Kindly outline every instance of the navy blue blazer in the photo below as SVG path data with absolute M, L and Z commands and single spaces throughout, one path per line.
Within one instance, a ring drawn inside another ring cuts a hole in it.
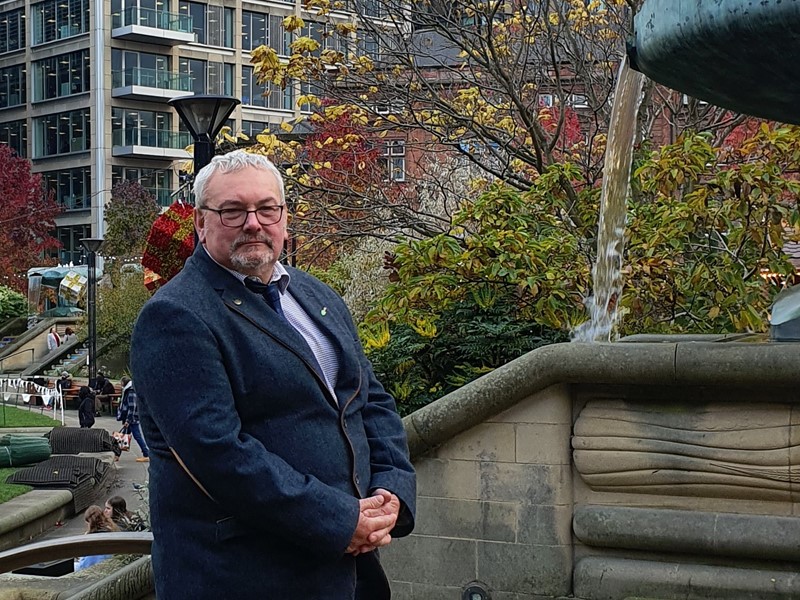
M 347 307 L 334 291 L 305 272 L 290 268 L 290 292 L 333 343 L 340 362 L 335 398 L 326 387 L 312 352 L 301 335 L 199 247 L 179 275 L 159 290 L 140 312 L 131 340 L 131 365 L 139 397 L 142 428 L 150 448 L 149 499 L 154 541 L 152 554 L 157 597 L 168 599 L 236 598 L 349 600 L 354 597 L 356 575 L 377 581 L 382 591 L 368 597 L 388 598 L 388 589 L 375 552 L 355 558 L 345 552 L 357 524 L 359 499 L 382 487 L 398 495 L 404 505 L 393 538 L 411 533 L 415 506 L 415 480 L 402 424 L 392 399 L 376 379 L 361 346 Z

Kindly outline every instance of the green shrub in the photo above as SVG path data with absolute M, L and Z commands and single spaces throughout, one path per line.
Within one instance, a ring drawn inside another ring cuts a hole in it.
M 437 334 L 433 337 L 425 337 L 406 324 L 391 326 L 388 344 L 369 353 L 376 375 L 397 401 L 399 413 L 404 416 L 510 361 L 542 345 L 569 340 L 567 333 L 551 329 L 529 320 L 522 320 L 513 315 L 513 309 L 503 302 L 484 309 L 466 300 L 443 312 L 437 322 Z
M 22 294 L 5 286 L 0 286 L 0 323 L 4 322 L 17 317 L 26 315 L 27 311 L 27 298 Z

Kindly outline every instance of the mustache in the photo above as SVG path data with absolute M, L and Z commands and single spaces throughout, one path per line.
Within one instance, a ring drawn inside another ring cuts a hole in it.
M 271 249 L 274 251 L 273 242 L 270 238 L 265 235 L 256 235 L 254 236 L 242 234 L 234 240 L 231 246 L 231 250 L 235 250 L 239 247 L 246 244 L 255 242 L 264 243 Z

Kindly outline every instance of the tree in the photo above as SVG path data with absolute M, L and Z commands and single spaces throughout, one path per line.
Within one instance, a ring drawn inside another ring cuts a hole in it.
M 127 348 L 131 337 L 136 319 L 142 307 L 152 294 L 144 285 L 142 272 L 131 265 L 111 275 L 110 285 L 100 285 L 98 296 L 97 325 L 97 333 L 100 338 L 112 341 L 112 345 Z
M 150 228 L 160 212 L 160 206 L 154 197 L 136 181 L 123 181 L 113 187 L 110 200 L 105 209 L 105 217 L 107 224 L 103 249 L 104 256 L 123 258 L 135 256 L 141 256 Z
M 785 240 L 800 238 L 797 195 L 800 190 L 800 128 L 763 125 L 751 136 L 732 149 L 711 146 L 708 135 L 691 135 L 638 160 L 633 180 L 642 200 L 631 207 L 625 260 L 626 280 L 620 306 L 624 316 L 618 333 L 659 332 L 733 332 L 766 330 L 770 304 L 777 290 L 762 274 L 767 272 L 784 278 L 794 271 L 782 249 Z M 556 216 L 570 200 L 557 182 L 580 169 L 568 163 L 550 166 L 525 194 L 499 185 L 461 207 L 447 233 L 398 246 L 388 265 L 395 277 L 380 305 L 369 314 L 361 329 L 368 349 L 385 347 L 392 326 L 403 325 L 430 339 L 440 334 L 442 315 L 460 303 L 470 301 L 486 309 L 501 303 L 511 307 L 510 314 L 552 328 L 568 331 L 586 318 L 582 300 L 588 295 L 591 260 L 580 248 L 595 229 L 599 190 L 585 187 L 581 192 L 583 230 L 562 228 Z
M 499 181 L 524 192 L 551 166 L 568 160 L 576 169 L 558 182 L 570 199 L 561 216 L 564 227 L 579 226 L 581 188 L 597 186 L 602 174 L 607 129 L 616 76 L 639 0 L 549 0 L 537 3 L 514 0 L 386 0 L 379 2 L 356 0 L 346 6 L 356 14 L 344 20 L 338 11 L 345 3 L 332 0 L 309 0 L 305 5 L 314 15 L 310 24 L 294 16 L 284 20 L 284 28 L 294 39 L 289 60 L 281 60 L 274 49 L 262 47 L 252 53 L 260 81 L 301 91 L 297 103 L 307 108 L 320 104 L 311 119 L 333 122 L 343 114 L 356 115 L 366 136 L 403 139 L 410 164 L 423 165 L 409 170 L 404 190 L 387 199 L 379 189 L 341 191 L 342 196 L 365 196 L 359 202 L 373 212 L 372 224 L 384 226 L 365 230 L 379 237 L 394 239 L 402 231 L 422 237 L 439 233 L 446 224 L 437 220 L 416 222 L 420 183 L 431 179 L 423 166 L 446 153 L 475 166 L 487 182 Z M 650 83 L 647 88 L 639 119 L 641 140 L 655 135 L 672 143 L 685 131 L 709 131 L 716 146 L 746 118 Z M 257 150 L 286 156 L 291 164 L 299 157 L 300 142 L 283 143 L 274 136 L 264 138 Z M 298 186 L 304 196 L 312 185 L 324 187 L 326 182 L 304 171 L 288 169 L 288 187 Z M 330 198 L 330 194 L 310 197 L 310 203 Z
M 106 205 L 105 215 L 107 226 L 102 252 L 106 260 L 106 275 L 103 285 L 99 286 L 97 332 L 100 337 L 111 341 L 113 346 L 126 348 L 133 330 L 134 323 L 143 305 L 151 297 L 151 292 L 145 287 L 143 271 L 138 263 L 142 255 L 149 232 L 160 211 L 160 206 L 154 197 L 136 181 L 123 181 L 112 188 L 112 200 Z
M 10 319 L 21 316 L 27 315 L 28 305 L 27 298 L 22 294 L 7 287 L 0 287 L 0 324 L 4 323 Z
M 0 282 L 16 291 L 24 291 L 27 285 L 26 272 L 29 267 L 49 262 L 44 257 L 45 252 L 59 247 L 59 242 L 50 235 L 55 229 L 55 218 L 62 210 L 54 201 L 52 192 L 45 191 L 42 185 L 40 176 L 31 173 L 31 165 L 29 161 L 18 157 L 6 144 L 0 144 L 0 196 L 3 200 L 0 204 L 0 247 L 4 248 L 0 255 Z

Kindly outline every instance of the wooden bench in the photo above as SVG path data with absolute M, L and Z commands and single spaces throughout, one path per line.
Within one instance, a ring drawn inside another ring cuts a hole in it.
M 77 386 L 73 384 L 73 387 L 62 389 L 62 396 L 65 408 L 72 408 L 77 409 L 79 405 L 79 390 L 81 386 Z M 110 414 L 115 415 L 120 403 L 122 392 L 121 387 L 117 384 L 114 385 L 115 390 L 114 394 L 109 395 L 110 400 L 107 404 L 109 405 Z

